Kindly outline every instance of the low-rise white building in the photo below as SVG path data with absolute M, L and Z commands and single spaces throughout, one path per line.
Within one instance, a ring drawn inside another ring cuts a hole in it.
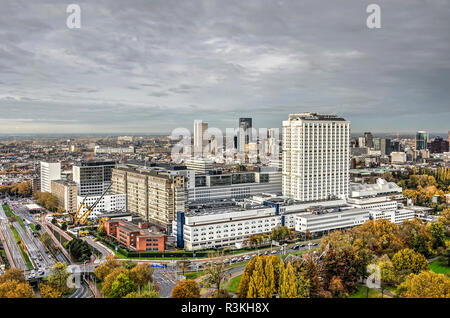
M 116 212 L 126 212 L 126 194 L 111 194 L 105 195 L 103 197 L 95 207 L 91 213 L 88 219 L 94 219 L 98 217 L 105 213 Z M 86 198 L 81 196 L 77 196 L 77 206 L 79 207 L 84 198 L 85 199 L 84 204 L 90 206 L 94 204 L 100 197 L 100 195 L 96 195 L 92 196 L 87 196 Z M 87 210 L 83 206 L 80 211 L 81 215 Z
M 295 229 L 296 216 L 300 214 L 311 214 L 313 210 L 320 208 L 336 209 L 340 206 L 346 206 L 344 200 L 302 203 L 284 198 L 268 196 L 268 201 L 258 202 L 260 198 L 256 201 L 250 199 L 245 201 L 240 204 L 233 204 L 216 208 L 207 208 L 191 211 L 187 213 L 172 224 L 172 233 L 184 242 L 180 245 L 189 250 L 198 250 L 212 248 L 234 247 L 242 245 L 250 236 L 257 234 L 270 233 L 275 226 L 279 225 L 286 226 L 291 229 Z
M 349 199 L 329 200 L 310 202 L 300 202 L 290 198 L 268 193 L 263 193 L 244 199 L 240 202 L 226 201 L 222 202 L 218 200 L 214 204 L 210 196 L 207 209 L 204 204 L 192 205 L 193 209 L 172 224 L 173 235 L 177 236 L 178 244 L 188 250 L 198 250 L 212 248 L 234 247 L 242 245 L 250 236 L 257 234 L 270 233 L 275 226 L 282 225 L 302 233 L 308 232 L 317 235 L 325 234 L 332 230 L 343 229 L 360 225 L 369 220 L 386 219 L 399 225 L 405 220 L 409 220 L 415 218 L 415 211 L 406 208 L 396 199 L 403 199 L 402 188 L 393 183 L 379 178 L 375 184 L 352 184 Z
M 386 219 L 396 224 L 400 224 L 405 220 L 409 220 L 415 217 L 414 211 L 404 208 L 403 204 L 397 201 L 403 199 L 402 188 L 393 182 L 388 182 L 384 179 L 378 178 L 375 184 L 350 184 L 350 196 L 347 200 L 348 204 L 353 207 L 368 211 L 371 219 Z
M 392 152 L 391 155 L 391 162 L 394 163 L 406 163 L 407 159 L 407 157 L 406 153 L 402 152 Z
M 332 230 L 343 229 L 363 224 L 370 219 L 370 214 L 368 210 L 354 208 L 336 212 L 320 212 L 304 215 L 297 215 L 296 220 L 295 231 L 304 233 L 309 232 L 313 234 L 316 233 L 324 233 Z

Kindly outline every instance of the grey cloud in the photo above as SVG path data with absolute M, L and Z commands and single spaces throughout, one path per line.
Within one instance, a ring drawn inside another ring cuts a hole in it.
M 278 127 L 290 112 L 317 110 L 340 114 L 351 120 L 353 130 L 411 130 L 421 129 L 447 131 L 450 120 L 449 108 L 450 92 L 450 5 L 449 1 L 397 0 L 378 0 L 382 10 L 382 29 L 369 31 L 365 25 L 367 3 L 357 0 L 345 1 L 256 0 L 244 1 L 196 0 L 182 1 L 174 0 L 134 1 L 116 0 L 78 1 L 82 9 L 82 29 L 70 31 L 65 25 L 67 1 L 48 0 L 18 1 L 3 3 L 0 17 L 0 109 L 11 126 L 45 131 L 62 129 L 73 132 L 89 129 L 112 132 L 135 128 L 140 131 L 168 131 L 195 119 L 202 119 L 222 128 L 236 121 L 239 116 L 252 116 L 256 126 Z M 18 121 L 11 109 L 18 110 L 28 122 Z M 56 125 L 66 117 L 72 118 L 64 127 Z M 1 125 L 0 132 L 7 132 L 9 126 Z

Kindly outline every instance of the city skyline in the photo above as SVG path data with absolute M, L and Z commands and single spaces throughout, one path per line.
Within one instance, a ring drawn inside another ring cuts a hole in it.
M 335 3 L 301 3 L 294 1 L 263 1 L 264 5 L 253 3 L 208 1 L 154 2 L 136 1 L 132 6 L 123 1 L 78 1 L 81 8 L 82 28 L 71 30 L 66 27 L 66 5 L 50 0 L 43 3 L 16 2 L 3 4 L 0 22 L 2 47 L 0 51 L 0 134 L 43 133 L 168 133 L 176 127 L 189 127 L 194 120 L 201 119 L 216 128 L 236 127 L 239 117 L 252 117 L 256 127 L 280 127 L 283 119 L 290 113 L 315 112 L 335 114 L 347 118 L 352 124 L 352 131 L 413 133 L 419 130 L 446 133 L 450 121 L 449 94 L 450 42 L 448 31 L 450 24 L 446 14 L 450 8 L 450 4 L 442 1 L 426 3 L 411 0 L 406 8 L 399 2 L 377 1 L 382 10 L 382 28 L 373 30 L 366 28 L 366 4 L 351 0 L 345 7 Z

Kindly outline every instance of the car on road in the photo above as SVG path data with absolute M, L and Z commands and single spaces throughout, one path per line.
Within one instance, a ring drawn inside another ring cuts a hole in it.
M 267 251 L 265 251 L 264 255 L 268 255 L 270 253 Z
M 277 254 L 278 252 L 279 251 L 275 250 L 270 253 L 272 254 Z
M 250 260 L 250 256 L 246 255 L 244 256 L 244 260 Z

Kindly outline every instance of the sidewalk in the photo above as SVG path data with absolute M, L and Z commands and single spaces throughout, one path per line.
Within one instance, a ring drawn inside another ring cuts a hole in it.
M 103 298 L 102 294 L 101 293 L 94 282 L 91 279 L 87 280 L 88 284 L 88 285 L 91 291 L 94 295 L 95 298 Z

